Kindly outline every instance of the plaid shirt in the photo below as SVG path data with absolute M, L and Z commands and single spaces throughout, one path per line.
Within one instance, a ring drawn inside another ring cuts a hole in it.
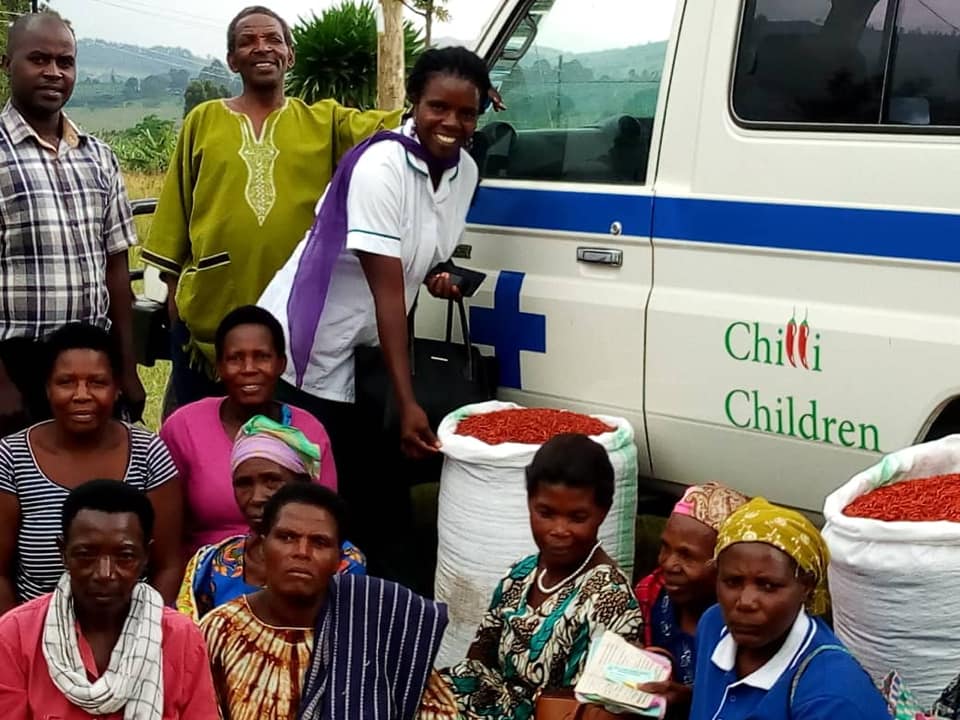
M 90 135 L 82 133 L 64 115 L 63 136 L 57 149 L 43 141 L 9 102 L 0 114 L 0 339 L 23 338 L 40 339 L 68 322 L 84 321 L 108 329 L 109 296 L 106 281 L 107 256 L 127 250 L 136 243 L 132 214 L 117 159 L 108 146 Z

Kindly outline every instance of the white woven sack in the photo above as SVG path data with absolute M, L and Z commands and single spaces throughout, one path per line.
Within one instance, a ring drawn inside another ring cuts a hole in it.
M 449 621 L 437 659 L 437 667 L 449 666 L 464 658 L 497 584 L 515 562 L 537 551 L 530 529 L 524 471 L 540 446 L 512 443 L 490 446 L 475 438 L 456 435 L 456 426 L 464 417 L 520 407 L 512 404 L 493 401 L 465 407 L 447 416 L 437 430 L 445 457 L 441 480 L 438 521 L 438 552 L 435 592 L 436 599 L 449 605 Z M 633 565 L 638 467 L 632 427 L 625 419 L 594 415 L 616 430 L 592 438 L 606 449 L 615 471 L 615 495 L 613 505 L 600 530 L 599 537 L 605 550 L 630 577 Z
M 960 522 L 889 522 L 844 516 L 843 509 L 852 501 L 875 488 L 917 478 L 960 472 L 960 434 L 942 439 L 904 449 L 884 457 L 880 463 L 860 473 L 826 499 L 824 509 L 826 524 L 823 534 L 831 553 L 829 576 L 836 633 L 878 683 L 891 670 L 896 668 L 923 707 L 930 708 L 958 671 L 957 662 L 960 652 Z

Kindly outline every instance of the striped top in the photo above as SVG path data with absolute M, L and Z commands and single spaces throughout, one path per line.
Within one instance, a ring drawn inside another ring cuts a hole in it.
M 61 509 L 71 489 L 48 478 L 39 467 L 29 440 L 32 427 L 0 439 L 0 491 L 16 495 L 20 509 L 20 520 L 17 541 L 17 559 L 16 592 L 18 602 L 24 602 L 53 591 L 64 570 L 56 540 L 61 533 Z M 125 424 L 129 434 L 129 456 L 124 481 L 146 492 L 156 489 L 176 476 L 177 470 L 165 445 L 158 436 L 139 426 Z

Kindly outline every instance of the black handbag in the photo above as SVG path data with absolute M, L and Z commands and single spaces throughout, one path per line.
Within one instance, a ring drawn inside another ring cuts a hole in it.
M 468 404 L 487 401 L 495 397 L 499 377 L 495 358 L 483 356 L 471 343 L 466 311 L 462 299 L 448 301 L 445 340 L 414 338 L 415 303 L 408 318 L 408 336 L 411 340 L 409 349 L 413 388 L 418 403 L 424 410 L 432 427 L 435 431 L 444 417 L 452 411 Z M 356 404 L 363 417 L 370 422 L 381 421 L 383 430 L 390 435 L 399 435 L 400 419 L 392 387 L 380 347 L 363 346 L 355 349 Z M 453 308 L 457 309 L 463 338 L 463 342 L 454 342 L 453 337 Z

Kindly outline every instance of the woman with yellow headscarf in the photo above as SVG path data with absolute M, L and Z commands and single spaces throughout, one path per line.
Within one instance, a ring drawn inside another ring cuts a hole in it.
M 817 529 L 803 515 L 756 498 L 732 514 L 719 529 L 716 551 L 718 604 L 705 613 L 698 628 L 697 660 L 691 720 L 838 720 L 884 720 L 890 717 L 886 704 L 868 676 L 819 616 L 829 608 L 826 578 L 829 553 Z

